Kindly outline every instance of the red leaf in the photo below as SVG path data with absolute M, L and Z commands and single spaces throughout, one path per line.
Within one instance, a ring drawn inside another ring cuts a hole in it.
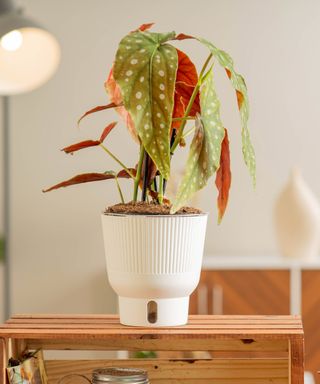
M 80 123 L 83 118 L 90 114 L 101 111 L 107 109 L 118 107 L 119 105 L 116 104 L 112 102 L 113 103 L 111 103 L 107 105 L 102 106 L 98 106 L 88 111 L 84 114 L 82 115 L 78 121 L 78 125 Z
M 85 148 L 101 145 L 99 144 L 102 143 L 98 140 L 87 140 L 74 144 L 71 145 L 62 149 L 65 153 L 69 154 Z
M 224 138 L 222 142 L 220 160 L 220 166 L 216 174 L 216 181 L 215 181 L 218 192 L 217 204 L 218 208 L 218 223 L 220 223 L 222 219 L 226 209 L 228 202 L 229 192 L 231 184 L 230 156 L 229 143 L 227 130 L 225 128 L 225 134 Z
M 122 169 L 124 170 L 119 171 L 117 175 L 118 178 L 129 178 L 127 179 L 131 178 L 130 174 L 126 171 L 128 170 Z M 136 169 L 132 168 L 128 168 L 128 169 L 133 176 L 135 177 L 136 175 Z
M 194 37 L 193 36 L 182 33 L 178 34 L 175 38 L 175 40 L 181 40 L 190 39 L 194 39 Z
M 133 121 L 130 114 L 126 110 L 123 105 L 122 107 L 121 105 L 123 101 L 120 89 L 113 77 L 113 67 L 110 72 L 107 80 L 105 83 L 105 88 L 110 98 L 110 100 L 118 106 L 116 109 L 117 112 L 122 118 L 125 122 L 130 134 L 131 134 L 132 138 L 138 143 L 139 143 L 139 141 Z
M 151 28 L 154 24 L 155 23 L 145 23 L 147 24 L 142 24 L 139 28 L 133 31 L 134 32 L 138 31 L 142 31 L 142 32 Z
M 108 135 L 115 126 L 117 123 L 118 122 L 113 122 L 109 124 L 104 130 L 100 137 L 100 143 L 104 143 L 103 142 Z
M 111 179 L 115 178 L 115 176 L 111 174 L 99 173 L 87 173 L 85 174 L 81 174 L 74 177 L 70 179 L 57 184 L 45 190 L 43 190 L 43 192 L 47 192 L 64 187 L 70 186 L 72 185 L 79 184 L 96 181 Z
M 176 81 L 175 88 L 175 96 L 174 103 L 173 118 L 180 118 L 184 116 L 185 110 L 188 104 L 195 87 L 198 81 L 198 75 L 195 66 L 187 55 L 183 52 L 177 49 L 178 59 L 178 65 Z M 195 116 L 198 111 L 200 114 L 200 109 L 199 94 L 198 94 L 193 104 L 190 114 L 190 116 Z M 181 126 L 181 121 L 177 121 L 172 124 L 173 128 L 177 129 Z

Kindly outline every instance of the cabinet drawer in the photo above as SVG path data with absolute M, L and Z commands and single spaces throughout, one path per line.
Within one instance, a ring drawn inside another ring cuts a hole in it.
M 206 270 L 202 271 L 199 285 L 196 291 L 192 294 L 190 304 L 190 314 L 212 314 L 241 315 L 285 315 L 290 313 L 290 272 L 287 270 Z

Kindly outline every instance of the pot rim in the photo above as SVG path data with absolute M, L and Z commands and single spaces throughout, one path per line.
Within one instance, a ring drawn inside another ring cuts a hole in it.
M 170 218 L 189 217 L 193 217 L 208 216 L 210 212 L 206 212 L 195 214 L 166 214 L 168 215 L 160 214 L 139 214 L 121 213 L 117 213 L 109 212 L 111 213 L 102 212 L 101 215 L 102 217 L 105 216 L 128 217 L 132 217 L 149 218 Z

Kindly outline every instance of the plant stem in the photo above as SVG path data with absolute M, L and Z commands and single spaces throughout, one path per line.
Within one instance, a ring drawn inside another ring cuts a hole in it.
M 191 110 L 196 97 L 199 91 L 202 82 L 202 78 L 205 71 L 213 55 L 211 53 L 205 62 L 199 75 L 198 81 L 195 87 L 191 96 L 183 118 L 182 123 L 179 130 L 177 134 L 174 142 L 171 148 L 171 153 L 173 154 L 180 141 L 183 134 L 183 131 L 185 127 L 187 121 L 187 117 L 188 117 Z
M 124 164 L 110 151 L 102 144 L 100 144 L 101 148 L 111 156 L 123 169 L 127 172 L 130 177 L 134 179 L 134 176 Z
M 117 187 L 118 190 L 120 195 L 121 201 L 123 204 L 125 203 L 122 191 L 117 177 L 115 177 L 115 179 Z
M 190 116 L 188 117 L 172 118 L 173 123 L 175 121 L 191 120 L 195 120 L 195 117 Z
M 174 130 L 176 129 L 172 130 L 172 133 L 170 141 L 170 148 L 171 148 L 175 140 L 176 136 L 176 130 Z M 163 194 L 164 196 L 166 189 L 167 185 L 167 181 L 168 180 L 164 179 L 163 184 Z M 172 152 L 170 150 L 170 161 L 172 157 Z
M 158 200 L 160 205 L 164 204 L 163 203 L 163 195 L 164 195 L 163 191 L 164 179 L 162 175 L 160 173 L 159 180 L 159 185 Z
M 139 160 L 137 168 L 137 171 L 134 183 L 134 187 L 133 200 L 135 202 L 137 201 L 138 189 L 141 176 L 141 173 L 144 156 L 145 150 L 142 144 L 140 147 L 140 153 Z
M 157 181 L 156 176 L 153 181 L 153 183 L 154 191 L 157 192 Z
M 184 134 L 183 134 L 182 138 L 184 139 L 194 132 L 195 131 L 195 127 L 194 127 L 189 130 Z
M 148 168 L 149 162 L 149 156 L 147 152 L 145 150 L 144 154 L 143 165 L 143 177 L 142 196 L 142 201 L 146 201 L 147 195 L 147 190 L 148 184 L 147 186 L 148 180 L 148 176 L 149 166 Z

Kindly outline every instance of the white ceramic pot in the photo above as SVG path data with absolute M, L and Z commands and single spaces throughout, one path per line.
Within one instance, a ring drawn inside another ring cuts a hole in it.
M 144 326 L 172 326 L 186 324 L 188 317 L 189 297 L 198 284 L 200 276 L 207 219 L 207 214 L 191 215 L 138 215 L 102 214 L 102 221 L 108 278 L 112 287 L 119 297 L 120 322 L 125 325 Z

